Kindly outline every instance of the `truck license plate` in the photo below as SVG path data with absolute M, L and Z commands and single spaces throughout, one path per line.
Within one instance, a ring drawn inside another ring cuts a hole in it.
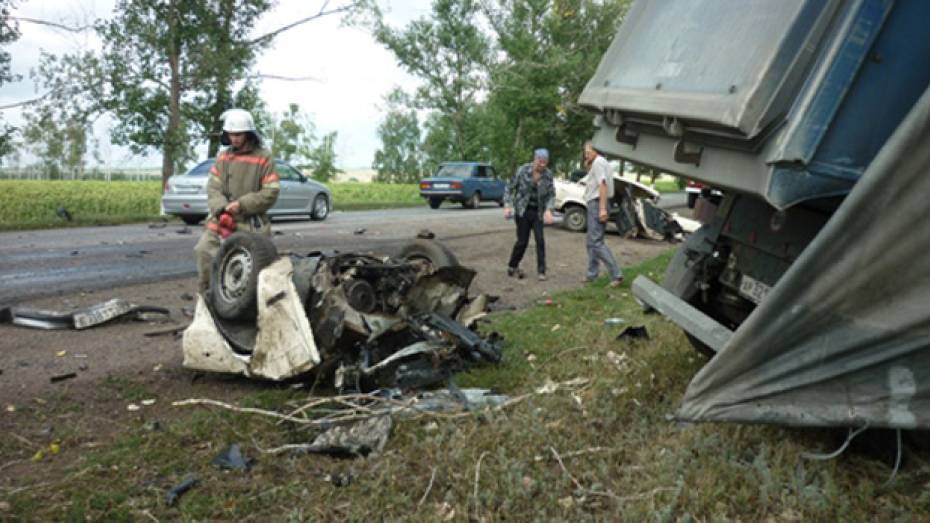
M 743 274 L 741 281 L 739 290 L 741 295 L 752 301 L 758 305 L 767 295 L 770 291 L 771 287 L 753 278 Z

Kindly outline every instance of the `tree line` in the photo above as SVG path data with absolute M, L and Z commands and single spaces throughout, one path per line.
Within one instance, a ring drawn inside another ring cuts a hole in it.
M 533 148 L 546 147 L 551 151 L 550 166 L 563 173 L 577 168 L 581 158 L 581 145 L 593 135 L 592 114 L 579 106 L 577 100 L 610 43 L 628 7 L 629 0 L 433 0 L 431 12 L 400 29 L 387 26 L 377 12 L 371 24 L 375 38 L 393 53 L 399 65 L 421 82 L 415 89 L 395 88 L 385 96 L 386 115 L 378 130 L 383 145 L 375 154 L 374 167 L 382 181 L 412 182 L 435 169 L 439 162 L 450 160 L 476 160 L 492 162 L 504 176 L 510 176 L 519 165 L 530 161 Z
M 10 72 L 11 55 L 2 48 L 20 37 L 21 22 L 50 25 L 63 30 L 92 30 L 101 43 L 101 50 L 80 51 L 59 55 L 44 53 L 31 75 L 41 93 L 37 98 L 17 105 L 23 105 L 25 125 L 19 130 L 0 120 L 0 162 L 21 147 L 37 158 L 41 167 L 53 175 L 83 169 L 89 145 L 93 146 L 92 126 L 105 114 L 116 123 L 110 130 L 111 143 L 128 147 L 133 154 L 145 154 L 155 150 L 162 154 L 162 176 L 165 180 L 194 160 L 194 148 L 206 142 L 209 156 L 214 156 L 220 147 L 221 115 L 228 108 L 239 107 L 252 111 L 265 134 L 270 129 L 279 153 L 285 160 L 295 159 L 310 167 L 316 177 L 326 180 L 335 174 L 335 132 L 316 139 L 312 125 L 306 125 L 306 117 L 295 104 L 281 115 L 270 115 L 257 90 L 261 76 L 253 72 L 256 59 L 280 33 L 324 16 L 349 14 L 368 5 L 362 0 L 351 0 L 335 5 L 323 0 L 318 10 L 309 10 L 309 15 L 262 35 L 253 35 L 256 20 L 275 6 L 274 0 L 116 0 L 112 17 L 94 21 L 88 28 L 78 29 L 48 21 L 19 19 L 12 14 L 18 0 L 0 0 L 0 84 L 20 79 Z
M 195 147 L 206 142 L 210 157 L 219 149 L 220 115 L 231 106 L 250 109 L 278 157 L 308 166 L 318 178 L 327 179 L 336 173 L 335 132 L 317 138 L 312 122 L 296 103 L 280 114 L 270 114 L 259 95 L 260 76 L 254 72 L 255 61 L 279 33 L 324 16 L 337 15 L 369 29 L 377 41 L 391 51 L 400 66 L 419 81 L 416 86 L 393 87 L 384 95 L 384 116 L 377 131 L 382 144 L 372 159 L 380 181 L 409 183 L 432 171 L 440 162 L 450 160 L 488 160 L 506 177 L 529 158 L 534 147 L 548 147 L 553 168 L 566 172 L 579 164 L 581 143 L 593 134 L 592 115 L 576 103 L 627 10 L 629 0 L 433 0 L 429 13 L 398 29 L 387 24 L 377 0 L 348 0 L 337 5 L 325 0 L 305 18 L 255 37 L 255 20 L 274 7 L 275 0 L 117 0 L 111 18 L 95 21 L 90 28 L 101 42 L 101 50 L 55 55 L 45 53 L 31 74 L 41 94 L 25 106 L 25 128 L 17 130 L 0 120 L 0 160 L 16 151 L 16 133 L 48 172 L 81 170 L 88 154 L 96 150 L 91 130 L 96 120 L 107 114 L 115 123 L 109 139 L 137 154 L 160 151 L 164 179 L 193 161 Z M 18 0 L 0 0 L 0 84 L 17 80 L 10 72 L 11 56 L 2 49 L 19 36 L 18 20 L 10 13 Z

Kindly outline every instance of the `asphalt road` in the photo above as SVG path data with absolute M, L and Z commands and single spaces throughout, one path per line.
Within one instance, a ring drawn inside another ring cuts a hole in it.
M 192 250 L 202 230 L 202 226 L 188 227 L 171 221 L 167 224 L 138 224 L 0 233 L 0 304 L 13 304 L 27 299 L 191 276 L 196 273 Z M 315 250 L 368 251 L 388 252 L 413 238 L 420 229 L 429 229 L 439 238 L 447 239 L 512 229 L 512 224 L 502 218 L 502 211 L 496 204 L 485 203 L 479 210 L 467 210 L 458 205 L 446 204 L 436 211 L 423 207 L 374 211 L 334 212 L 323 222 L 284 220 L 274 221 L 275 243 L 281 252 L 307 253 Z M 685 206 L 685 193 L 663 194 L 659 205 L 672 210 Z

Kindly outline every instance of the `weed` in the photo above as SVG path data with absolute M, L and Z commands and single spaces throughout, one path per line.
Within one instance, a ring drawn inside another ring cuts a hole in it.
M 29 489 L 7 496 L 13 513 L 31 519 L 143 519 L 141 510 L 158 519 L 211 520 L 532 520 L 702 521 L 707 520 L 865 520 L 928 519 L 930 502 L 925 486 L 930 473 L 921 457 L 900 472 L 894 487 L 881 487 L 890 471 L 885 464 L 850 453 L 828 462 L 802 460 L 802 451 L 831 446 L 829 431 L 725 424 L 680 425 L 672 419 L 688 383 L 704 362 L 676 327 L 660 316 L 643 314 L 625 287 L 610 290 L 605 279 L 586 288 L 553 295 L 553 305 L 540 305 L 521 312 L 495 315 L 483 328 L 497 330 L 506 337 L 505 358 L 501 365 L 475 369 L 456 378 L 459 386 L 483 386 L 514 396 L 531 393 L 546 382 L 582 379 L 584 384 L 569 390 L 533 394 L 505 410 L 478 412 L 462 419 L 398 420 L 384 453 L 368 459 L 341 460 L 315 455 L 265 455 L 258 449 L 311 440 L 315 433 L 247 414 L 201 409 L 175 411 L 161 432 L 147 432 L 137 424 L 126 423 L 123 432 L 105 446 L 89 450 L 52 487 Z M 307 401 L 307 392 L 281 386 L 247 393 L 238 404 L 284 411 Z M 259 461 L 249 474 L 220 472 L 208 463 L 219 451 L 233 441 Z M 645 325 L 651 339 L 629 342 L 615 339 L 624 325 L 604 325 L 605 317 L 623 317 L 627 325 Z M 201 480 L 175 507 L 164 506 L 164 492 L 191 473 Z M 659 274 L 671 255 L 666 255 L 627 272 L 630 281 L 637 274 Z M 132 395 L 133 386 L 110 379 L 106 385 L 124 396 Z

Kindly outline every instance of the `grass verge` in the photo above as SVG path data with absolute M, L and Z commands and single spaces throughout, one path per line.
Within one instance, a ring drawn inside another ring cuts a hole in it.
M 0 180 L 0 230 L 15 230 L 145 222 L 159 219 L 161 181 L 146 181 L 140 182 Z M 327 184 L 333 193 L 335 210 L 359 210 L 410 207 L 425 205 L 415 184 L 387 184 L 346 182 Z M 70 220 L 62 215 L 60 208 L 67 210 Z
M 126 423 L 114 440 L 88 449 L 86 443 L 95 437 L 91 430 L 73 428 L 61 438 L 61 453 L 37 463 L 31 475 L 0 494 L 12 515 L 36 520 L 320 520 L 511 521 L 852 520 L 924 520 L 930 517 L 930 470 L 923 456 L 914 452 L 892 486 L 883 486 L 891 469 L 882 461 L 851 451 L 832 461 L 807 461 L 800 453 L 835 449 L 831 432 L 760 426 L 714 424 L 682 426 L 671 420 L 688 382 L 703 363 L 676 327 L 658 315 L 643 315 L 627 288 L 607 289 L 605 281 L 553 296 L 551 304 L 494 316 L 484 328 L 497 330 L 507 338 L 504 363 L 459 375 L 458 385 L 484 387 L 515 396 L 530 394 L 522 401 L 500 411 L 483 411 L 455 420 L 434 417 L 397 421 L 384 453 L 367 459 L 345 460 L 313 455 L 265 455 L 256 449 L 311 440 L 314 434 L 264 417 L 197 408 L 166 411 L 157 431 L 142 417 Z M 240 398 L 238 405 L 287 411 L 306 402 L 308 393 L 271 385 Z M 246 454 L 259 459 L 250 473 L 221 472 L 209 462 L 226 444 L 240 442 Z M 645 325 L 651 339 L 624 343 L 615 338 L 624 325 L 606 326 L 604 318 L 622 317 L 627 325 Z M 165 505 L 165 491 L 191 473 L 201 480 L 175 507 Z M 670 257 L 670 253 L 626 272 L 630 282 L 638 273 L 658 277 Z M 13 441 L 0 442 L 3 455 L 28 458 Z M 552 390 L 541 385 L 573 380 L 576 385 Z M 123 394 L 135 394 L 130 384 L 108 383 Z M 62 472 L 53 475 L 57 459 Z

